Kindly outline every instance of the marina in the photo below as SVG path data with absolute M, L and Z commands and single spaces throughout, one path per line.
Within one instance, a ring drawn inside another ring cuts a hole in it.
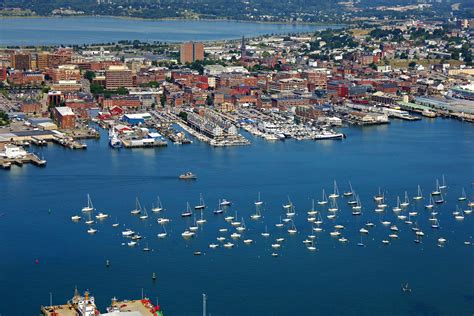
M 226 314 L 236 299 L 247 299 L 248 305 L 239 307 L 239 313 L 265 312 L 275 298 L 296 301 L 297 305 L 280 307 L 282 316 L 293 313 L 310 314 L 314 309 L 314 286 L 320 288 L 318 310 L 326 314 L 346 314 L 355 309 L 365 311 L 365 304 L 358 299 L 347 298 L 347 304 L 337 304 L 338 283 L 346 283 L 344 291 L 368 293 L 372 301 L 381 302 L 371 306 L 371 311 L 382 314 L 389 304 L 404 314 L 419 314 L 419 301 L 429 310 L 442 314 L 467 314 L 473 306 L 463 294 L 472 293 L 472 285 L 465 281 L 471 269 L 473 217 L 467 213 L 473 200 L 472 173 L 468 167 L 474 156 L 470 126 L 458 121 L 446 120 L 413 122 L 398 120 L 390 124 L 364 128 L 352 127 L 343 129 L 347 137 L 344 141 L 301 141 L 290 139 L 280 142 L 269 142 L 244 131 L 242 135 L 251 141 L 251 146 L 214 148 L 189 136 L 194 141 L 192 145 L 113 151 L 108 144 L 107 130 L 100 130 L 102 138 L 86 140 L 87 150 L 74 152 L 59 146 L 41 146 L 49 166 L 43 169 L 26 167 L 0 173 L 3 193 L 0 197 L 5 215 L 0 217 L 0 231 L 8 236 L 0 246 L 2 253 L 11 253 L 0 262 L 7 287 L 0 288 L 0 294 L 13 304 L 1 308 L 2 314 L 14 314 L 19 308 L 36 315 L 39 306 L 48 304 L 48 292 L 54 292 L 54 302 L 67 302 L 76 283 L 82 290 L 91 286 L 99 310 L 105 311 L 112 297 L 139 297 L 140 288 L 144 287 L 146 293 L 158 293 L 167 314 L 200 314 L 201 294 L 205 291 L 212 299 L 209 310 L 212 314 Z M 18 282 L 35 282 L 35 288 L 23 288 L 25 298 L 18 298 L 13 289 Z M 148 219 L 131 216 L 138 196 L 141 208 L 148 211 Z M 400 161 L 399 154 L 418 153 L 412 160 L 424 162 L 422 166 Z M 178 176 L 189 170 L 198 175 L 198 181 L 179 181 Z M 236 281 L 247 289 L 244 293 L 225 290 Z M 80 210 L 86 206 L 95 209 L 89 213 L 94 223 L 87 226 L 89 214 Z M 283 290 L 276 294 L 270 290 L 275 287 L 286 288 L 295 287 L 302 291 Z M 23 199 L 20 187 L 32 191 L 30 199 Z M 181 218 L 188 200 L 192 216 Z M 31 253 L 18 246 L 18 240 L 29 245 Z M 459 221 L 454 214 L 457 205 L 464 219 Z M 402 290 L 400 284 L 410 284 L 410 295 Z M 57 254 L 66 254 L 71 263 L 66 267 L 62 266 L 65 256 Z M 100 212 L 110 217 L 99 221 L 95 216 Z M 441 195 L 429 196 L 439 190 L 445 202 L 437 204 Z M 71 271 L 81 271 L 80 277 L 71 279 Z M 336 208 L 329 195 L 338 195 Z M 181 236 L 186 230 L 195 234 L 188 238 Z M 418 195 L 418 184 L 424 199 L 412 199 Z M 359 205 L 361 214 L 356 216 L 352 212 Z M 94 235 L 87 232 L 90 227 L 98 231 Z M 82 218 L 76 222 L 71 221 L 75 214 Z M 151 212 L 160 203 L 162 211 Z M 193 208 L 202 204 L 206 207 L 201 211 Z M 416 151 L 421 145 L 424 149 L 423 155 Z M 197 287 L 188 287 L 189 282 L 196 283 Z M 183 295 L 187 297 L 188 304 L 183 304 Z M 87 203 L 87 193 L 94 204 Z M 430 286 L 441 283 L 447 285 L 442 287 Z M 293 210 L 283 208 L 291 203 Z M 404 206 L 406 190 L 408 205 Z M 424 136 L 415 140 L 414 134 Z M 440 141 L 447 146 L 441 150 Z M 205 203 L 199 202 L 201 193 Z M 293 220 L 285 221 L 293 213 Z M 334 220 L 326 217 L 334 213 Z

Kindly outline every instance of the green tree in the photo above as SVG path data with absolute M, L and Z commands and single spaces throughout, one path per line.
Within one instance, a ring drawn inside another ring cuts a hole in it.
M 122 95 L 127 95 L 128 93 L 128 89 L 125 88 L 125 87 L 121 87 L 116 90 L 117 94 Z
M 166 103 L 167 99 L 165 94 L 163 94 L 165 93 L 161 94 L 160 99 L 160 103 L 162 107 L 164 107 Z
M 90 81 L 91 83 L 92 81 L 96 76 L 95 72 L 88 70 L 87 70 L 84 75 L 84 78 Z

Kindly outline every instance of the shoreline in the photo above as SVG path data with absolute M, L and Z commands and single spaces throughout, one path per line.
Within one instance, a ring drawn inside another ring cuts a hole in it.
M 66 16 L 60 15 L 56 16 L 50 15 L 17 16 L 13 15 L 11 16 L 0 16 L 0 20 L 3 19 L 36 19 L 45 18 L 49 19 L 72 18 L 106 18 L 119 19 L 130 20 L 153 21 L 193 21 L 216 22 L 227 22 L 250 23 L 264 24 L 279 25 L 304 25 L 327 26 L 347 26 L 348 24 L 327 23 L 321 22 L 296 22 L 274 21 L 250 20 L 229 19 L 224 17 L 212 19 L 210 18 L 195 18 L 175 17 L 153 18 L 132 17 L 126 16 L 100 15 L 72 15 Z

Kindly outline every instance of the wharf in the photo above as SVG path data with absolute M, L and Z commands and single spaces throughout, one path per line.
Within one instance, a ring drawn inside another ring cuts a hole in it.
M 141 300 L 135 300 L 127 301 L 129 300 L 119 301 L 113 301 L 109 309 L 122 313 L 131 313 L 136 312 L 132 315 L 149 316 L 154 316 L 155 314 L 154 309 L 156 308 L 146 299 Z M 112 311 L 111 315 L 114 315 Z
M 21 167 L 22 165 L 26 163 L 31 163 L 39 167 L 43 167 L 46 166 L 47 161 L 40 158 L 36 155 L 32 153 L 28 153 L 25 157 L 19 158 L 6 158 L 4 157 L 0 158 L 0 166 L 4 169 L 10 169 L 12 164 L 14 164 Z
M 44 307 L 46 306 L 41 306 L 41 315 L 44 316 L 78 316 L 77 312 L 72 306 L 68 304 L 63 304 L 65 305 L 58 305 L 50 306 Z
M 182 121 L 177 121 L 176 123 L 187 132 L 195 137 L 199 140 L 207 143 L 214 147 L 237 146 L 249 145 L 250 143 L 248 140 L 242 137 L 238 137 L 238 135 L 235 135 L 234 138 L 225 139 L 217 138 L 213 139 L 194 129 Z
M 80 143 L 72 139 L 64 138 L 65 137 L 54 136 L 52 139 L 52 141 L 58 144 L 71 149 L 86 149 L 87 147 L 87 145 L 82 143 Z

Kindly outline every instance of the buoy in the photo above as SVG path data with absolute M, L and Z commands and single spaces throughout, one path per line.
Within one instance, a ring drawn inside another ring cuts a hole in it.
M 153 280 L 156 280 L 156 276 L 155 272 L 153 272 L 152 277 Z
M 109 260 L 106 260 L 106 267 L 109 267 L 110 265 L 110 264 Z
M 39 260 L 37 259 L 35 259 L 35 263 L 38 264 L 39 264 Z

